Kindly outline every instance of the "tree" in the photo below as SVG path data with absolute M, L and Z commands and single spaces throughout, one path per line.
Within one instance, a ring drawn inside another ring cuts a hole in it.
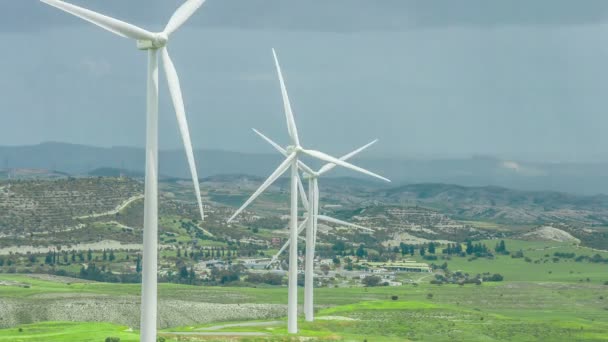
M 181 249 L 179 248 L 177 248 L 177 255 L 176 253 L 177 258 L 181 258 Z
M 338 257 L 334 256 L 332 260 L 333 264 L 337 266 L 341 265 L 340 264 L 340 259 Z
M 110 250 L 109 257 L 109 261 L 114 261 L 116 258 L 114 254 L 113 250 Z
M 421 256 L 423 256 L 427 253 L 425 253 L 425 249 L 424 247 L 420 247 L 420 251 L 419 252 Z
M 377 286 L 381 283 L 382 280 L 383 279 L 378 276 L 366 276 L 362 281 L 363 284 L 368 287 L 372 287 Z
M 428 248 L 428 252 L 431 254 L 435 254 L 435 248 L 436 248 L 434 243 L 432 242 L 430 242 Z
M 188 278 L 189 274 L 188 268 L 186 266 L 182 266 L 180 269 L 179 273 L 179 277 L 182 279 L 184 279 Z
M 49 265 L 53 263 L 53 256 L 51 252 L 49 251 L 46 256 L 45 259 L 45 264 L 49 264 Z
M 141 256 L 139 255 L 137 255 L 136 264 L 136 269 L 135 267 L 136 273 L 141 273 L 142 269 L 141 260 Z
M 409 250 L 407 245 L 402 242 L 401 241 L 399 248 L 400 246 L 402 256 L 408 253 L 408 249 Z
M 466 250 L 466 254 L 469 255 L 473 253 L 474 252 L 474 248 L 472 243 L 469 239 L 467 242 Z
M 328 265 L 323 264 L 323 265 L 320 266 L 321 269 L 324 274 L 324 275 L 328 275 L 330 269 Z
M 103 261 L 107 261 L 107 257 L 108 258 L 106 250 L 104 248 L 102 255 L 102 259 Z
M 501 240 L 499 244 L 500 251 L 503 253 L 508 253 L 506 248 L 506 244 L 505 244 L 504 240 Z
M 362 258 L 367 255 L 367 252 L 366 252 L 363 244 L 360 244 L 356 252 L 356 256 L 360 258 Z
M 413 245 L 409 246 L 409 252 L 411 256 L 414 256 L 415 252 L 415 249 Z

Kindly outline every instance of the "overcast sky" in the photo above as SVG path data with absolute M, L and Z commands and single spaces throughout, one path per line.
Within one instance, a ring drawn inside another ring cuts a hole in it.
M 287 143 L 285 122 L 270 48 L 277 48 L 303 144 L 333 153 L 344 153 L 376 137 L 381 141 L 367 154 L 430 158 L 467 156 L 480 154 L 528 160 L 559 161 L 608 161 L 608 1 L 600 0 L 458 0 L 393 0 L 373 1 L 351 0 L 208 0 L 195 16 L 171 38 L 169 49 L 181 78 L 193 142 L 196 147 L 252 152 L 273 152 L 249 130 L 254 126 L 282 143 Z M 136 49 L 135 44 L 34 0 L 0 1 L 0 145 L 33 144 L 49 140 L 102 146 L 143 146 L 145 141 L 145 94 L 146 54 Z M 161 30 L 180 0 L 73 0 L 78 4 L 153 30 Z M 160 139 L 162 148 L 179 148 L 181 143 L 163 77 L 161 79 Z

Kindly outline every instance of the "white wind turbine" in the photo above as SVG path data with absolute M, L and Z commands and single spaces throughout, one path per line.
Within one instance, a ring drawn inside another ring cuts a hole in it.
M 162 32 L 151 32 L 125 22 L 58 0 L 39 0 L 45 3 L 92 23 L 119 36 L 136 40 L 138 50 L 148 50 L 147 100 L 146 135 L 146 160 L 144 214 L 144 247 L 142 288 L 141 327 L 141 341 L 156 341 L 157 305 L 157 257 L 158 195 L 157 164 L 158 152 L 158 51 L 160 51 L 169 89 L 186 153 L 197 199 L 201 219 L 204 220 L 204 215 L 197 173 L 179 80 L 177 73 L 166 48 L 170 35 L 185 23 L 196 10 L 203 4 L 205 0 L 187 0 L 177 9 Z
M 308 181 L 309 188 L 308 193 L 308 201 L 306 196 L 302 196 L 303 205 L 307 211 L 305 219 L 300 225 L 298 229 L 298 235 L 306 226 L 306 246 L 304 306 L 305 317 L 307 321 L 314 321 L 314 259 L 316 243 L 317 225 L 318 220 L 373 232 L 371 229 L 324 215 L 320 215 L 318 210 L 319 206 L 319 197 L 318 178 L 325 174 L 334 168 L 337 165 L 333 163 L 328 163 L 315 172 L 309 173 L 304 170 L 304 176 Z M 287 151 L 269 138 L 260 132 L 254 129 L 254 132 L 264 139 L 278 151 L 286 157 Z M 339 159 L 345 161 L 351 158 L 377 142 L 377 139 L 343 156 Z M 282 247 L 272 259 L 271 264 L 276 261 L 279 255 L 290 245 L 291 239 L 288 239 Z M 301 161 L 299 165 L 305 165 Z M 307 166 L 307 170 L 311 169 Z
M 307 155 L 321 160 L 326 162 L 335 164 L 375 177 L 388 181 L 388 179 L 329 155 L 319 151 L 303 148 L 300 143 L 294 117 L 275 49 L 272 50 L 279 80 L 287 123 L 288 131 L 292 145 L 285 147 L 287 157 L 254 193 L 230 218 L 227 222 L 230 222 L 239 214 L 277 179 L 291 167 L 291 188 L 290 211 L 290 239 L 297 242 L 290 244 L 288 280 L 288 333 L 297 333 L 297 262 L 298 210 L 298 186 L 303 188 L 299 180 L 298 167 L 300 167 L 310 174 L 315 174 L 312 170 L 298 160 L 301 155 Z

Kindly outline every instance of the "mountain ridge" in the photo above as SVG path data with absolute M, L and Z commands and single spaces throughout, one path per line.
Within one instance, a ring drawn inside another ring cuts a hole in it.
M 608 167 L 608 163 L 527 163 L 488 157 L 475 157 L 459 159 L 444 159 L 428 160 L 397 158 L 382 158 L 373 156 L 353 158 L 353 163 L 390 178 L 394 184 L 429 183 L 442 183 L 469 186 L 496 186 L 522 190 L 546 190 L 588 195 L 597 194 L 608 194 L 608 184 L 605 180 L 604 172 Z M 85 175 L 94 170 L 106 168 L 121 169 L 132 174 L 142 173 L 145 164 L 143 148 L 118 146 L 114 147 L 98 147 L 57 142 L 48 142 L 35 145 L 19 146 L 0 146 L 0 167 L 7 169 L 17 168 L 54 170 L 75 175 Z M 226 174 L 244 174 L 266 178 L 282 160 L 278 153 L 249 153 L 207 149 L 196 149 L 195 154 L 200 178 Z M 190 178 L 184 152 L 180 150 L 160 150 L 159 155 L 159 173 L 167 177 Z M 329 176 L 333 177 L 348 176 L 360 178 L 358 174 L 336 168 Z

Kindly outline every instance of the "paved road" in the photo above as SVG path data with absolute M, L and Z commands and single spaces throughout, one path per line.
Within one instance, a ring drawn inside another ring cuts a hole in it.
M 266 333 L 256 332 L 172 332 L 170 333 L 164 333 L 161 335 L 172 335 L 193 336 L 270 336 Z
M 112 210 L 105 212 L 88 215 L 74 217 L 74 219 L 83 219 L 101 217 L 110 215 L 114 215 L 119 212 L 125 208 L 133 202 L 140 199 L 144 198 L 144 195 L 140 194 L 140 195 L 133 196 L 126 200 L 121 204 L 117 206 L 114 210 Z
M 281 321 L 268 321 L 266 322 L 256 322 L 242 323 L 238 323 L 219 325 L 203 328 L 196 329 L 197 331 L 204 330 L 218 330 L 231 327 L 248 327 L 263 326 L 267 326 L 278 325 L 282 323 Z

